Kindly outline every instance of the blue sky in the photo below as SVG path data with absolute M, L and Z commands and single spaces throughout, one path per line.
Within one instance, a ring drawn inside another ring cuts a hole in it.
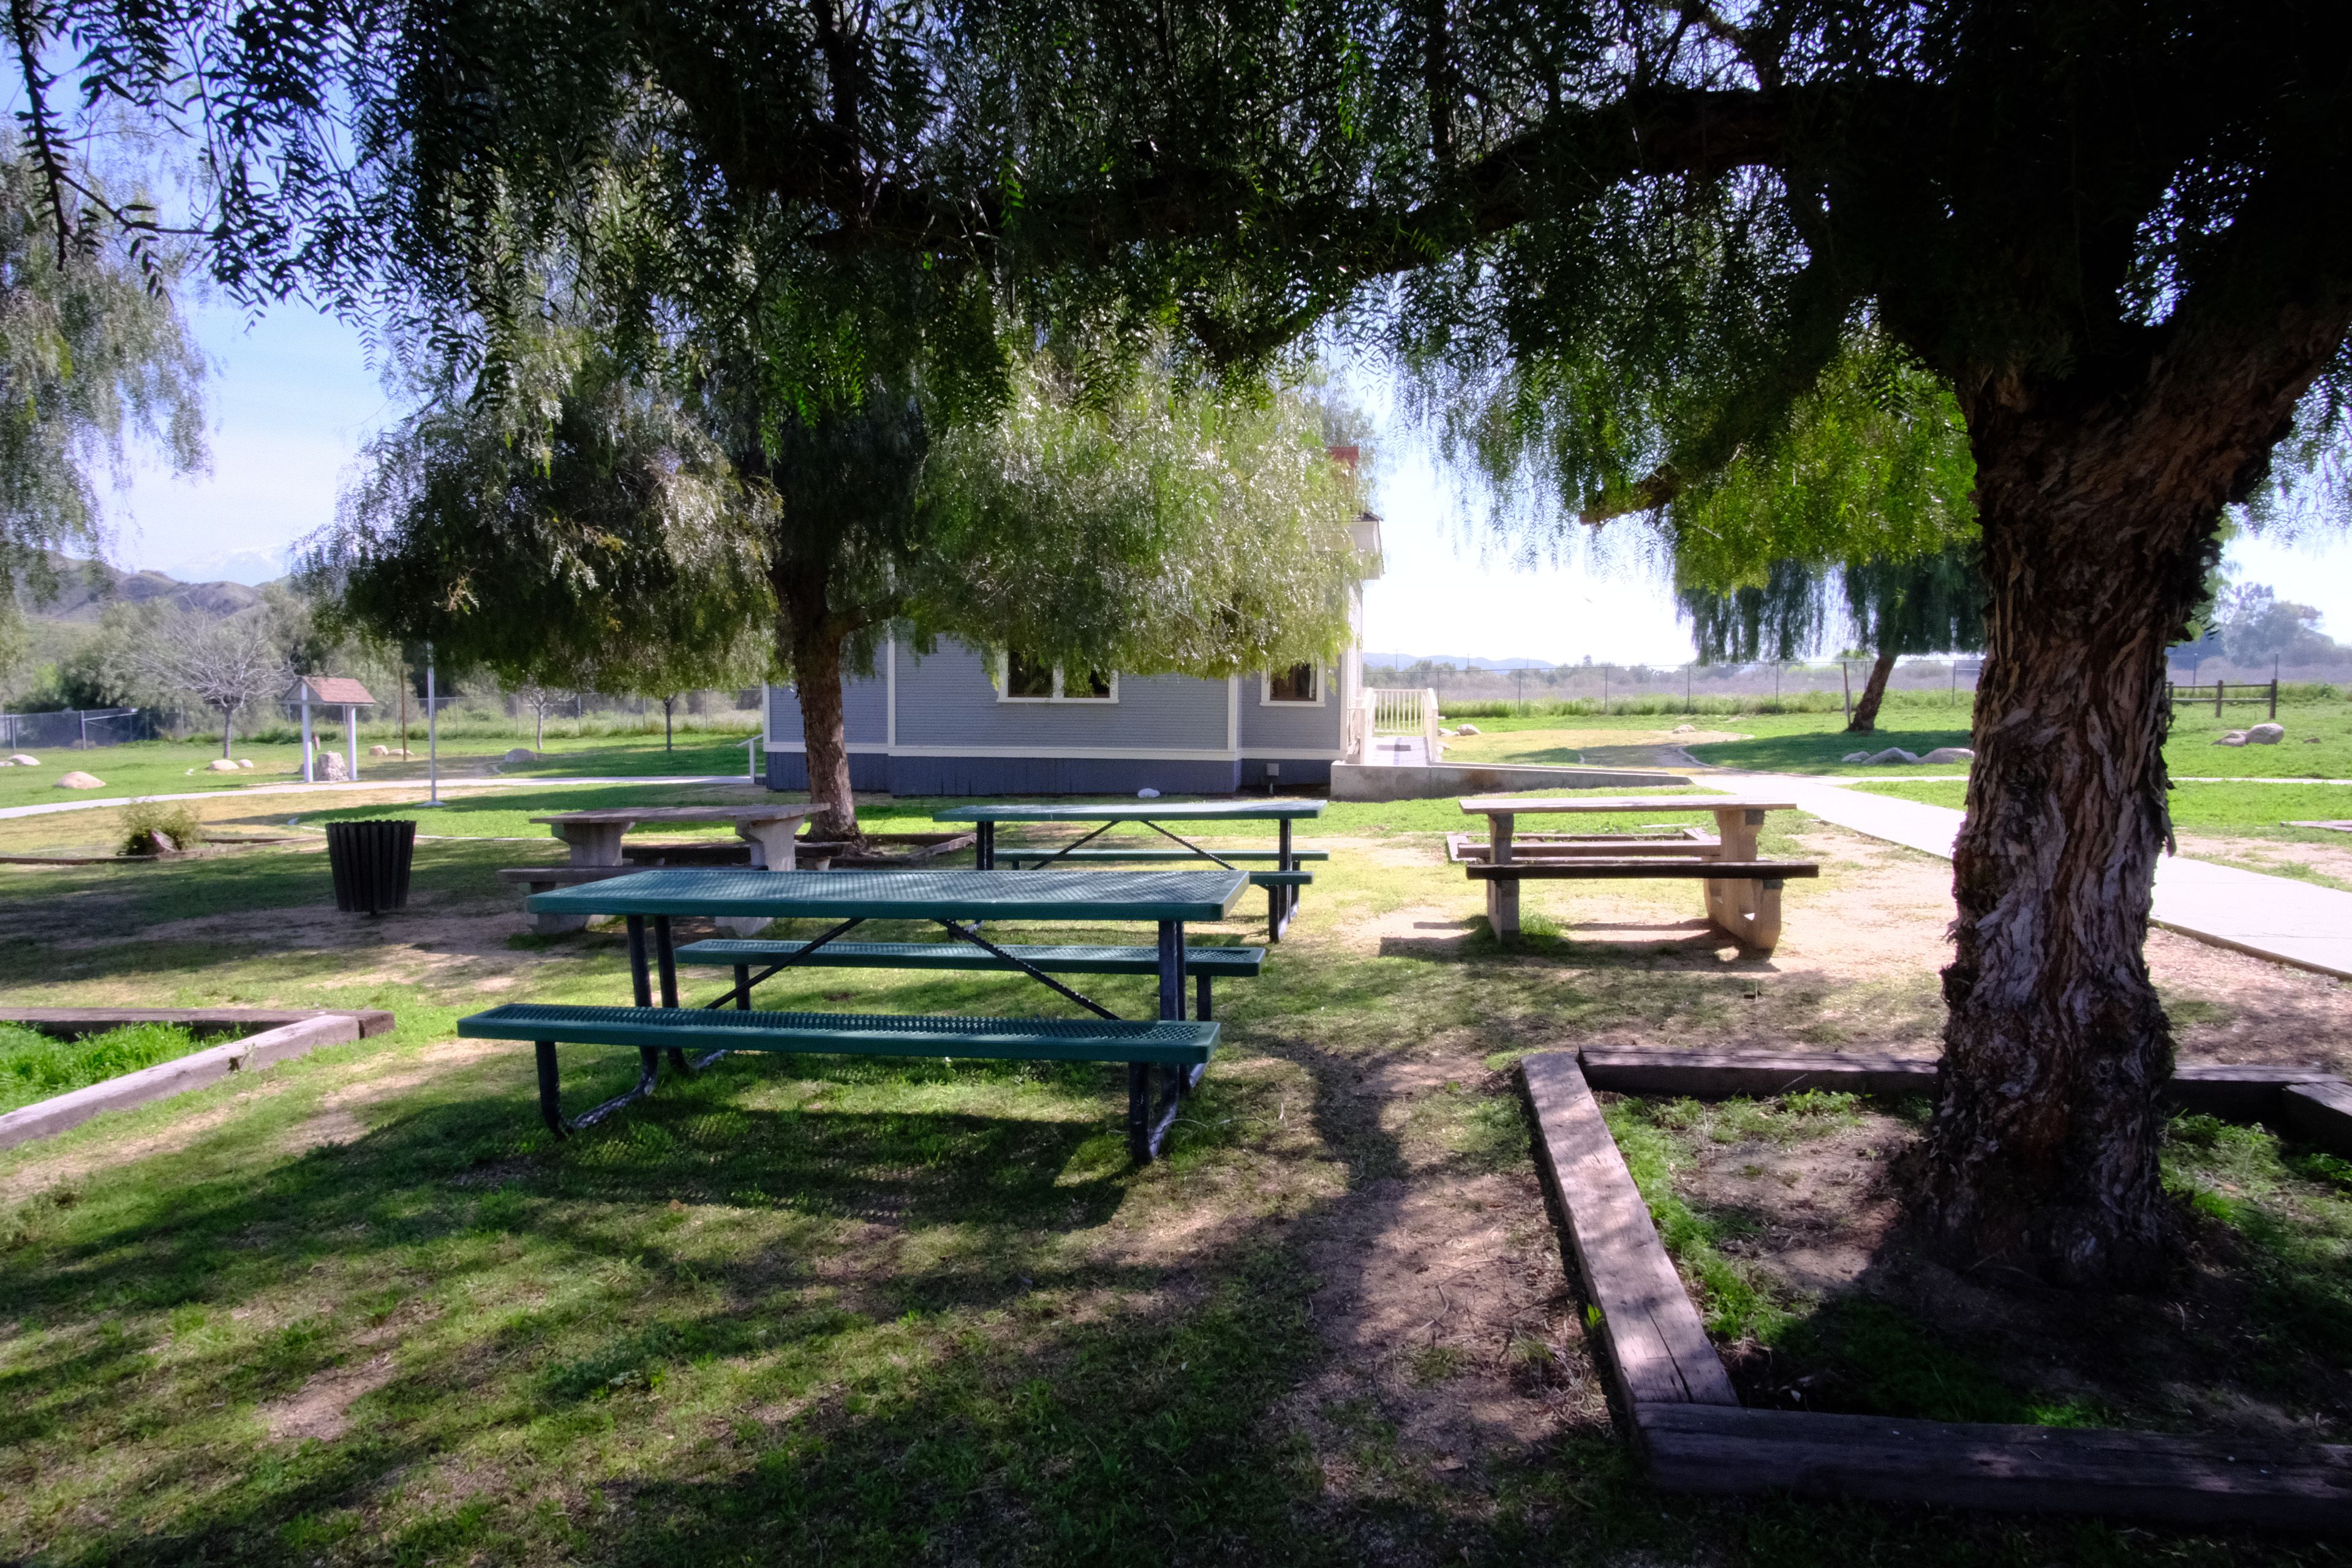
M 133 479 L 113 552 L 117 563 L 171 572 L 255 552 L 277 560 L 299 539 L 329 522 L 362 439 L 396 416 L 352 328 L 299 307 L 281 307 L 254 320 L 216 306 L 197 312 L 197 331 L 221 373 L 212 387 L 213 473 L 191 482 L 146 468 Z M 1465 529 L 1454 486 L 1413 432 L 1402 426 L 1374 389 L 1364 389 L 1378 425 L 1377 503 L 1384 517 L 1385 574 L 1367 590 L 1367 646 L 1371 651 L 1667 664 L 1691 656 L 1664 583 L 1635 559 L 1521 570 Z M 2338 534 L 2299 548 L 2242 540 L 2231 552 L 2241 580 L 2271 584 L 2282 597 L 2319 606 L 2330 635 L 2352 642 L 2352 540 Z

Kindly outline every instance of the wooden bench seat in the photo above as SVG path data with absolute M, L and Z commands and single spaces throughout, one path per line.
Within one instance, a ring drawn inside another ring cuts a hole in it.
M 1819 877 L 1818 863 L 1774 860 L 1734 860 L 1627 857 L 1508 862 L 1499 866 L 1476 862 L 1465 868 L 1473 880 L 1578 879 L 1616 879 L 1677 877 L 1710 879 L 1751 879 L 1769 881 Z
M 857 967 L 1018 973 L 985 950 L 961 942 L 828 942 L 804 961 L 798 956 L 811 944 L 797 941 L 708 940 L 679 946 L 674 957 L 681 963 L 730 966 L 735 970 L 739 1006 L 747 1006 L 754 965 L 797 959 L 794 967 Z M 1157 975 L 1160 957 L 1155 948 L 1101 945 L 1005 945 L 1002 951 L 1046 973 Z M 1254 977 L 1263 973 L 1264 947 L 1204 947 L 1187 944 L 1184 971 L 1196 979 L 1196 1014 L 1203 1020 L 1213 1018 L 1212 981 L 1220 977 Z
M 1213 1021 L 1055 1019 L 751 1011 L 509 1003 L 461 1019 L 456 1027 L 459 1037 L 529 1041 L 535 1046 L 541 1110 L 548 1127 L 560 1137 L 652 1090 L 664 1051 L 677 1069 L 690 1072 L 728 1051 L 766 1052 L 1126 1063 L 1129 1067 L 1130 1151 L 1148 1160 L 1172 1120 L 1178 1103 L 1212 1056 L 1222 1026 Z M 555 1048 L 560 1043 L 637 1048 L 642 1072 L 637 1087 L 574 1121 L 562 1114 Z M 1171 1079 L 1159 1110 L 1149 1110 L 1148 1073 L 1156 1067 Z M 689 1050 L 711 1052 L 690 1068 L 684 1056 Z
M 1166 848 L 1077 848 L 1058 854 L 1049 849 L 999 850 L 996 858 L 1009 868 L 1017 868 L 1024 864 L 1041 864 L 1047 861 L 1115 863 L 1144 863 L 1166 861 L 1190 861 L 1202 858 L 1181 847 Z M 1236 864 L 1279 860 L 1279 850 L 1216 848 L 1213 855 Z M 1302 849 L 1291 852 L 1292 862 L 1328 860 L 1329 850 Z
M 1507 861 L 1503 864 L 1470 863 L 1465 868 L 1470 879 L 1489 885 L 1489 922 L 1499 940 L 1509 941 L 1517 932 L 1517 885 L 1528 880 L 1687 879 L 1704 881 L 1708 919 L 1748 948 L 1768 954 L 1775 949 L 1781 928 L 1781 895 L 1785 879 L 1818 878 L 1818 863 L 1784 860 L 1627 856 Z

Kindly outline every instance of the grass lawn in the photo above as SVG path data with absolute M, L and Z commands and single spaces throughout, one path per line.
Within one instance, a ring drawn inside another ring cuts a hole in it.
M 1334 806 L 1301 837 L 1334 850 L 1262 979 L 1220 988 L 1225 1040 L 1163 1163 L 1126 1166 L 1115 1068 L 737 1057 L 562 1143 L 539 1127 L 527 1049 L 452 1037 L 455 1017 L 503 999 L 616 1002 L 626 994 L 618 932 L 532 938 L 495 873 L 524 847 L 461 837 L 420 845 L 410 910 L 375 920 L 333 913 L 318 851 L 287 847 L 133 867 L 0 868 L 0 988 L 25 1003 L 381 1006 L 398 1029 L 0 1153 L 0 1560 L 47 1563 L 1446 1563 L 2095 1564 L 2345 1561 L 2330 1548 L 2056 1522 L 1653 1494 L 1618 1434 L 1535 1173 L 1511 1066 L 1524 1052 L 1599 1040 L 1926 1049 L 1936 1037 L 1948 868 L 1780 813 L 1763 848 L 1822 859 L 1821 880 L 1790 884 L 1784 945 L 1762 961 L 1709 938 L 1682 885 L 1531 886 L 1526 951 L 1496 951 L 1437 836 L 1465 820 L 1444 801 Z M 2194 1049 L 2325 1051 L 2352 1035 L 2352 994 L 2235 953 L 2164 949 L 2158 977 Z M 824 971 L 761 993 L 768 1005 L 945 1012 L 1073 1011 L 1043 991 L 994 976 Z M 633 1057 L 567 1048 L 566 1094 L 578 1106 L 630 1080 Z M 1150 982 L 1110 978 L 1083 987 L 1123 1015 L 1148 1008 Z M 1022 928 L 1024 941 L 1135 941 L 1134 928 Z M 1254 901 L 1202 941 L 1263 941 Z M 926 802 L 872 812 L 869 826 L 929 826 Z M 505 798 L 450 818 L 483 829 L 521 806 Z M 861 938 L 936 936 L 877 924 Z
M 2330 784 L 2196 783 L 2178 783 L 2168 795 L 2175 829 L 2230 832 L 2323 844 L 2346 844 L 2345 835 L 2284 826 L 2288 820 L 2330 820 L 2352 818 L 2352 784 Z M 1853 788 L 1958 809 L 1965 805 L 1965 783 L 1925 780 L 1862 784 Z
M 69 802 L 75 793 L 56 788 L 56 781 L 68 771 L 83 771 L 105 781 L 103 789 L 88 793 L 103 798 L 174 793 L 233 791 L 255 784 L 299 783 L 301 755 L 299 742 L 236 742 L 232 755 L 256 764 L 235 774 L 209 773 L 205 765 L 222 755 L 217 741 L 142 742 L 84 751 L 35 749 L 40 766 L 0 769 L 0 806 Z M 533 763 L 507 764 L 499 761 L 513 741 L 444 737 L 439 762 L 445 779 L 488 774 L 494 765 L 506 774 L 609 776 L 652 774 L 742 776 L 746 770 L 745 737 L 716 737 L 698 731 L 681 732 L 675 751 L 664 751 L 659 736 L 549 736 L 546 754 Z M 363 737 L 360 767 L 362 783 L 424 781 L 427 770 L 422 732 L 413 736 L 411 758 L 368 756 Z
M 1473 719 L 1482 734 L 1444 742 L 1449 761 L 1563 765 L 1639 763 L 1671 768 L 1668 758 L 1617 755 L 1621 748 L 1651 749 L 1682 744 L 1699 763 L 1723 768 L 1797 773 L 1884 777 L 1964 773 L 1967 764 L 1866 765 L 1843 763 L 1845 754 L 1895 747 L 1921 755 L 1940 747 L 1970 745 L 1968 710 L 1934 693 L 1891 695 L 1871 735 L 1848 734 L 1839 712 L 1690 716 L 1517 716 Z M 2288 737 L 2279 745 L 2231 748 L 2212 744 L 2222 732 L 2263 721 L 2263 710 L 2234 708 L 2218 721 L 2209 709 L 2179 708 L 2165 755 L 2177 776 L 2352 778 L 2352 702 L 2287 703 L 2279 711 Z M 1692 725 L 1699 740 L 1688 743 L 1672 733 L 1677 724 Z M 1749 737 L 1742 740 L 1709 740 L 1727 733 Z
M 58 1038 L 20 1026 L 0 1022 L 0 1111 L 5 1111 L 189 1054 L 212 1043 L 182 1026 L 151 1024 L 134 1025 L 77 1039 Z

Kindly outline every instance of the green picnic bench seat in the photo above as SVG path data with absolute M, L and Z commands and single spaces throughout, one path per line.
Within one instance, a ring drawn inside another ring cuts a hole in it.
M 683 945 L 675 952 L 680 963 L 731 966 L 736 973 L 738 1006 L 748 1008 L 753 965 L 796 959 L 793 967 L 872 967 L 896 969 L 1013 972 L 1013 968 L 983 949 L 962 942 L 828 942 L 805 960 L 798 958 L 811 944 L 794 941 L 713 939 Z M 1046 973 L 1157 975 L 1159 961 L 1156 948 L 1102 945 L 1006 945 L 1001 950 L 1023 963 Z M 1198 1017 L 1213 1018 L 1212 980 L 1221 977 L 1254 977 L 1263 973 L 1264 947 L 1206 947 L 1186 945 L 1184 972 L 1195 978 Z
M 559 1137 L 651 1090 L 662 1051 L 683 1068 L 686 1050 L 710 1051 L 697 1068 L 730 1050 L 1124 1063 L 1135 1073 L 1155 1066 L 1194 1078 L 1212 1055 L 1222 1026 L 1213 1021 L 1055 1019 L 748 1011 L 702 1008 L 509 1004 L 458 1020 L 459 1037 L 530 1041 L 535 1045 L 541 1116 Z M 635 1047 L 640 1052 L 641 1076 L 638 1087 L 573 1121 L 561 1112 L 555 1047 L 558 1043 Z

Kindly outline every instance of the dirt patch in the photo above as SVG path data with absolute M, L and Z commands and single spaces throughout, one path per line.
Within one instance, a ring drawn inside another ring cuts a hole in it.
M 289 1398 L 262 1405 L 258 1411 L 272 1441 L 288 1442 L 310 1439 L 331 1443 L 345 1436 L 352 1424 L 351 1406 L 361 1398 L 388 1384 L 396 1373 L 394 1356 L 388 1350 L 357 1364 L 331 1368 L 316 1375 Z
M 2352 1434 L 2352 1378 L 2329 1318 L 2342 1237 L 2352 1234 L 2352 1205 L 2325 1176 L 2297 1179 L 2294 1155 L 2255 1132 L 2194 1119 L 2174 1141 L 2175 1182 L 2223 1201 L 2181 1207 L 2184 1250 L 2172 1278 L 2147 1293 L 2060 1290 L 1991 1267 L 1958 1271 L 1929 1252 L 1903 1218 L 1904 1173 L 1922 1136 L 1914 1123 L 1867 1107 L 1797 1121 L 1783 1102 L 1729 1102 L 1720 1106 L 1647 1105 L 1673 1145 L 1671 1187 L 1712 1233 L 1711 1247 L 1767 1305 L 1747 1313 L 1685 1254 L 1677 1258 L 1704 1309 L 1716 1316 L 1718 1343 L 1748 1405 L 1922 1417 L 2233 1433 L 2336 1443 Z M 2263 1238 L 2282 1219 L 2306 1232 L 2280 1253 Z M 2261 1210 L 2235 1205 L 2260 1192 Z

